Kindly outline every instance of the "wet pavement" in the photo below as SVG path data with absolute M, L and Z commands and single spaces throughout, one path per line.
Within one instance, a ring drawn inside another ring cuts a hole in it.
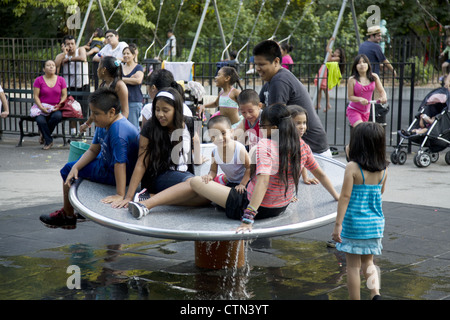
M 41 150 L 36 138 L 25 138 L 24 147 L 16 148 L 18 135 L 3 135 L 0 146 L 0 299 L 5 300 L 180 300 L 187 301 L 240 299 L 250 301 L 268 302 L 276 300 L 343 300 L 348 299 L 345 270 L 345 257 L 333 248 L 326 247 L 332 230 L 331 225 L 292 235 L 248 241 L 245 248 L 247 256 L 245 268 L 237 270 L 207 270 L 196 268 L 193 242 L 169 240 L 139 236 L 113 230 L 90 221 L 80 222 L 75 230 L 49 229 L 38 220 L 40 214 L 54 211 L 62 206 L 61 180 L 58 170 L 66 163 L 69 152 L 68 146 L 64 147 L 61 140 L 56 140 L 56 146 L 48 151 Z M 450 199 L 448 195 L 448 181 L 450 169 L 441 153 L 440 160 L 426 168 L 417 168 L 412 162 L 412 155 L 403 166 L 391 165 L 383 205 L 386 218 L 383 254 L 374 260 L 381 272 L 381 292 L 384 300 L 450 300 Z M 74 265 L 81 274 L 79 285 L 72 277 Z M 362 299 L 368 299 L 369 290 L 362 287 Z M 343 161 L 341 154 L 335 158 Z

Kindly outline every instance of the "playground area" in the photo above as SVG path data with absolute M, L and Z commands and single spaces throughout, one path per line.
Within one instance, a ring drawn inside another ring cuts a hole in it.
M 109 299 L 132 300 L 180 300 L 185 302 L 202 300 L 240 300 L 247 303 L 258 300 L 274 307 L 280 312 L 294 308 L 290 303 L 277 305 L 275 300 L 344 300 L 348 297 L 345 281 L 345 259 L 336 249 L 327 247 L 332 229 L 331 224 L 308 231 L 285 236 L 256 239 L 246 244 L 246 263 L 243 269 L 213 270 L 202 269 L 195 266 L 193 241 L 172 240 L 142 236 L 117 231 L 90 221 L 79 223 L 75 230 L 49 229 L 42 225 L 38 218 L 40 214 L 48 212 L 61 205 L 59 170 L 67 160 L 69 149 L 60 144 L 47 154 L 38 149 L 37 142 L 27 138 L 22 148 L 15 148 L 16 136 L 6 134 L 0 144 L 2 157 L 0 186 L 2 203 L 0 235 L 1 239 L 0 260 L 1 277 L 0 296 L 5 300 L 98 300 Z M 449 248 L 450 203 L 446 194 L 448 166 L 441 158 L 421 181 L 423 188 L 416 188 L 416 175 L 425 173 L 410 162 L 402 166 L 390 166 L 390 181 L 384 198 L 384 209 L 386 216 L 386 229 L 383 254 L 375 260 L 382 273 L 382 291 L 384 300 L 446 300 L 450 299 Z M 71 264 L 81 267 L 81 289 L 69 289 L 66 282 L 70 274 L 66 271 Z M 345 162 L 342 152 L 333 159 Z M 424 197 L 423 190 L 435 190 Z M 169 307 L 168 313 L 179 311 Z
M 0 121 L 0 300 L 178 300 L 174 306 L 167 304 L 167 315 L 195 315 L 199 310 L 184 303 L 238 300 L 247 305 L 252 304 L 264 316 L 272 318 L 282 310 L 288 315 L 299 307 L 294 304 L 277 304 L 273 301 L 312 300 L 348 300 L 346 257 L 330 243 L 337 206 L 323 186 L 300 184 L 299 201 L 289 205 L 282 215 L 256 221 L 252 233 L 238 234 L 234 228 L 238 222 L 227 218 L 216 203 L 198 208 L 167 205 L 138 221 L 126 208 L 114 209 L 100 201 L 116 188 L 81 179 L 71 187 L 68 197 L 78 216 L 75 229 L 47 228 L 38 218 L 60 208 L 63 201 L 60 169 L 73 157 L 71 142 L 92 142 L 96 128 L 90 125 L 84 135 L 76 133 L 91 118 L 91 110 L 77 118 L 63 117 L 53 132 L 54 141 L 48 149 L 42 148 L 40 127 L 30 111 L 35 102 L 35 79 L 43 74 L 43 61 L 53 60 L 65 50 L 59 38 L 0 38 L 0 84 L 8 102 L 9 114 Z M 253 48 L 261 41 L 269 39 L 295 46 L 294 62 L 286 67 L 304 86 L 326 136 L 332 157 L 315 156 L 319 165 L 329 177 L 333 187 L 340 191 L 347 162 L 344 151 L 350 140 L 351 127 L 346 113 L 350 102 L 348 89 L 354 60 L 369 28 L 383 26 L 378 6 L 359 7 L 356 1 L 338 1 L 334 13 L 323 17 L 329 20 L 323 34 L 301 34 L 305 24 L 324 23 L 311 17 L 323 10 L 321 1 L 305 1 L 298 11 L 299 4 L 280 0 L 277 11 L 269 1 L 234 1 L 240 5 L 224 15 L 217 0 L 205 0 L 196 10 L 196 20 L 187 32 L 183 13 L 193 10 L 188 1 L 153 1 L 151 34 L 120 38 L 126 45 L 135 44 L 137 64 L 142 66 L 143 77 L 139 88 L 143 107 L 152 102 L 150 79 L 153 72 L 168 69 L 182 88 L 184 103 L 202 127 L 201 147 L 204 156 L 211 156 L 212 140 L 205 132 L 208 119 L 218 110 L 209 107 L 199 114 L 200 106 L 219 99 L 221 92 L 216 77 L 221 67 L 228 66 L 235 70 L 243 89 L 252 89 L 261 95 L 266 84 L 254 63 Z M 447 127 L 442 135 L 426 134 L 427 138 L 439 140 L 444 146 L 436 151 L 428 145 L 416 145 L 401 135 L 414 119 L 428 94 L 444 85 L 441 53 L 450 34 L 449 21 L 440 21 L 417 0 L 414 7 L 423 15 L 429 34 L 420 36 L 412 33 L 384 40 L 383 49 L 388 63 L 372 62 L 372 66 L 380 69 L 378 76 L 387 96 L 386 104 L 371 99 L 371 120 L 384 127 L 389 176 L 382 204 L 386 223 L 383 240 L 383 253 L 373 259 L 381 276 L 382 300 L 450 300 L 450 201 L 448 197 L 448 176 L 450 156 Z M 88 40 L 94 21 L 106 30 L 114 29 L 118 32 L 135 35 L 129 29 L 149 8 L 142 2 L 106 4 L 100 0 L 90 0 L 84 11 L 75 11 L 77 28 L 70 31 L 78 49 Z M 98 90 L 101 80 L 96 53 L 74 63 L 66 51 L 66 62 L 61 62 L 61 74 L 88 79 L 80 86 L 68 85 L 67 94 L 86 104 L 88 96 Z M 348 59 L 341 64 L 339 81 L 331 88 L 327 86 L 332 79 L 322 71 L 336 47 L 345 48 Z M 161 40 L 169 20 L 171 33 L 179 29 L 182 36 Z M 361 299 L 370 300 L 370 283 L 361 282 Z M 194 171 L 196 176 L 208 173 L 211 163 L 206 160 Z M 445 91 L 447 108 L 439 117 L 450 120 L 450 95 Z M 219 33 L 206 38 L 201 35 L 210 31 L 212 20 Z M 238 32 L 247 14 L 246 33 Z M 218 303 L 222 313 L 229 315 L 225 305 Z M 64 63 L 77 65 L 73 69 L 63 69 Z M 123 70 L 124 64 L 116 57 L 116 66 Z M 375 112 L 375 105 L 383 107 L 381 116 Z M 329 90 L 321 92 L 322 79 Z M 144 132 L 138 121 L 136 134 Z M 285 21 L 292 18 L 295 6 L 295 23 Z M 429 158 L 418 161 L 423 153 Z M 398 145 L 406 139 L 403 149 Z

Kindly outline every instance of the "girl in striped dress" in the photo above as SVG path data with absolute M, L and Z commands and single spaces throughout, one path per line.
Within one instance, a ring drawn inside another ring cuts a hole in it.
M 338 203 L 337 217 L 332 237 L 336 244 L 336 248 L 346 253 L 347 283 L 350 299 L 355 300 L 360 300 L 360 272 L 361 268 L 367 280 L 367 286 L 371 290 L 371 299 L 380 299 L 379 286 L 379 275 L 373 261 L 373 256 L 381 254 L 382 247 L 381 240 L 383 236 L 385 220 L 382 210 L 382 194 L 385 188 L 387 163 L 386 159 L 385 140 L 384 130 L 379 124 L 365 121 L 352 129 L 349 150 L 349 162 L 346 167 L 343 184 Z

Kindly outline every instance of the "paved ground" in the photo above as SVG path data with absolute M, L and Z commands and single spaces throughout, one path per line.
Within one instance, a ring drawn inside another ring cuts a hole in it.
M 0 299 L 13 300 L 70 299 L 74 300 L 107 299 L 135 300 L 146 299 L 177 299 L 181 300 L 214 299 L 277 300 L 328 300 L 347 299 L 345 268 L 345 258 L 334 249 L 325 246 L 332 230 L 332 225 L 293 235 L 252 241 L 246 246 L 247 266 L 242 270 L 212 271 L 196 269 L 194 259 L 194 243 L 187 241 L 177 241 L 143 237 L 111 230 L 89 221 L 78 224 L 75 230 L 48 229 L 39 222 L 38 215 L 59 209 L 62 203 L 60 169 L 67 160 L 69 151 L 58 139 L 55 147 L 49 151 L 41 150 L 36 138 L 26 138 L 23 147 L 16 148 L 18 135 L 4 135 L 0 147 Z M 386 223 L 383 254 L 375 260 L 381 271 L 381 291 L 385 300 L 450 300 L 450 199 L 448 195 L 449 167 L 441 156 L 439 161 L 426 168 L 419 169 L 413 164 L 411 155 L 404 166 L 391 165 L 384 200 Z M 81 274 L 81 289 L 69 289 L 67 283 L 70 274 L 66 269 L 73 265 L 79 266 Z M 367 298 L 368 290 L 362 288 L 363 298 Z

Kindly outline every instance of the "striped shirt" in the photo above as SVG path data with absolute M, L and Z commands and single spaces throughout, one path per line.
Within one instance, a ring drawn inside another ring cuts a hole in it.
M 363 179 L 363 184 L 358 185 L 354 183 L 347 210 L 344 217 L 341 236 L 350 239 L 365 239 L 382 238 L 383 236 L 385 221 L 382 209 L 382 197 L 381 195 L 382 183 L 385 171 L 381 180 L 378 185 L 371 185 L 365 184 L 365 180 L 363 172 L 360 166 Z
M 277 208 L 286 206 L 290 203 L 295 191 L 295 185 L 292 176 L 291 169 L 289 166 L 288 175 L 288 189 L 285 196 L 285 186 L 279 178 L 278 172 L 279 166 L 279 160 L 278 145 L 276 141 L 269 139 L 260 139 L 256 147 L 256 175 L 261 174 L 270 175 L 269 185 L 261 204 L 262 207 L 273 208 Z M 310 171 L 315 170 L 318 166 L 309 146 L 300 138 L 301 154 L 301 168 L 305 167 Z M 250 201 L 256 183 L 256 179 L 254 176 L 247 186 L 247 196 Z

